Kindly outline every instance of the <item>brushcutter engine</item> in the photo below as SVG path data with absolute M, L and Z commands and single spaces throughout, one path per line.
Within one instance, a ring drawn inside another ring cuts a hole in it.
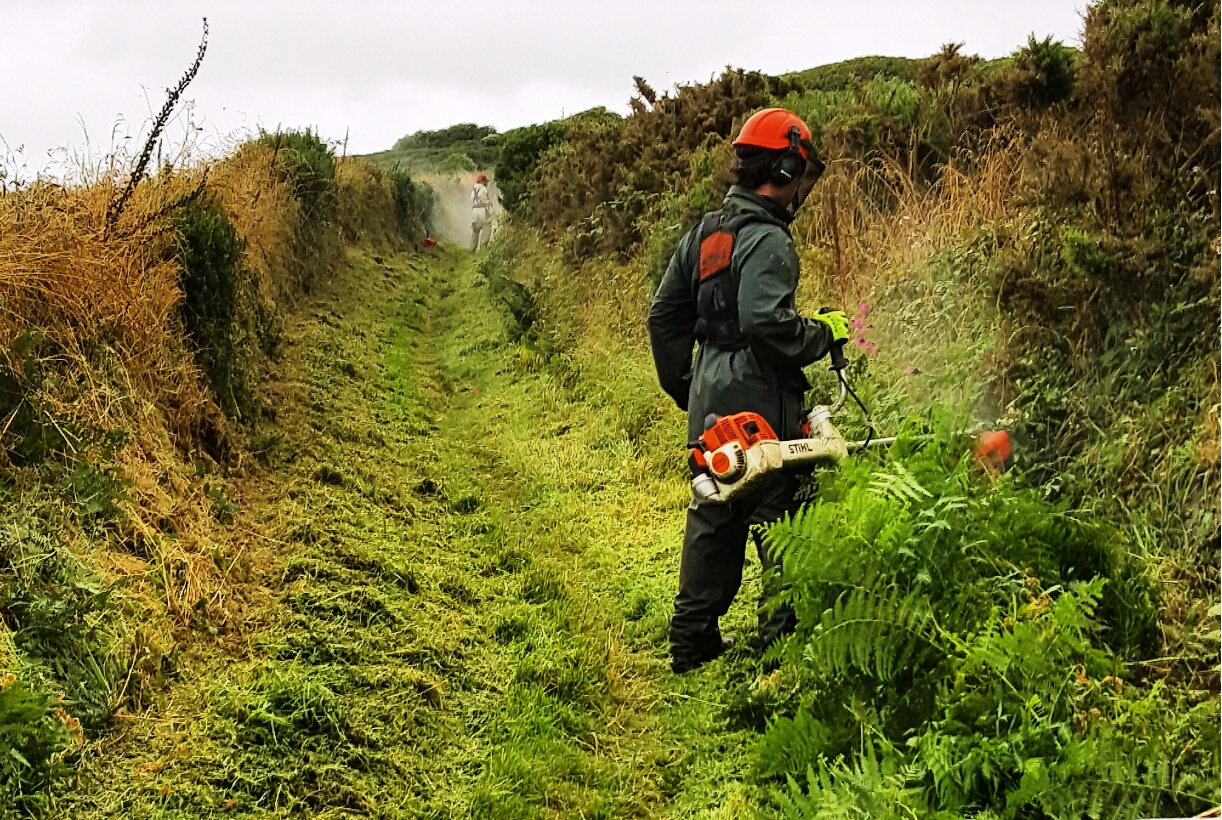
M 693 472 L 692 487 L 694 496 L 699 500 L 724 504 L 743 494 L 764 477 L 778 470 L 818 467 L 835 468 L 852 451 L 883 442 L 869 437 L 863 442 L 847 443 L 832 422 L 833 415 L 841 409 L 849 393 L 860 403 L 847 384 L 844 373 L 847 363 L 841 343 L 831 349 L 831 369 L 836 372 L 841 394 L 832 406 L 819 405 L 810 410 L 803 426 L 805 438 L 781 441 L 765 419 L 757 413 L 745 412 L 711 419 L 705 431 L 691 449 L 689 463 Z
M 847 444 L 831 422 L 830 408 L 822 406 L 812 409 L 810 416 L 810 438 L 781 441 L 762 417 L 756 413 L 745 412 L 719 418 L 700 438 L 699 446 L 690 450 L 694 474 L 692 482 L 693 492 L 698 499 L 716 502 L 727 502 L 743 493 L 765 476 L 777 470 L 810 466 L 836 467 L 848 454 Z

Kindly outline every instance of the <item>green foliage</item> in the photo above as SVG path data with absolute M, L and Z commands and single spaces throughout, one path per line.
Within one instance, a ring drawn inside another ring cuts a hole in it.
M 461 123 L 444 129 L 433 131 L 418 131 L 402 138 L 395 143 L 394 150 L 405 150 L 411 148 L 451 148 L 461 144 L 484 140 L 497 134 L 495 128 L 488 126 L 479 126 L 473 123 Z
M 444 173 L 451 173 L 472 171 L 476 169 L 476 164 L 466 153 L 459 150 L 453 150 L 446 153 L 441 159 L 438 164 L 438 170 Z
M 798 514 L 767 529 L 765 541 L 784 564 L 785 599 L 798 615 L 798 632 L 778 651 L 799 678 L 797 712 L 772 723 L 759 750 L 761 776 L 791 778 L 782 803 L 793 817 L 903 816 L 952 818 L 990 810 L 998 816 L 1123 817 L 1193 813 L 1207 806 L 1216 787 L 1216 704 L 1176 712 L 1179 695 L 1158 684 L 1142 689 L 1121 659 L 1149 650 L 1156 618 L 1149 587 L 1117 553 L 1113 532 L 1075 517 L 1006 479 L 994 483 L 973 467 L 966 442 L 941 421 L 932 435 L 910 421 L 880 463 L 862 459 L 834 474 L 820 474 L 815 500 Z M 1119 592 L 1137 586 L 1144 596 Z
M 513 320 L 510 330 L 510 336 L 513 341 L 517 341 L 530 332 L 538 316 L 538 308 L 532 295 L 526 287 L 509 276 L 506 258 L 506 242 L 502 237 L 491 244 L 488 253 L 476 260 L 476 270 L 486 283 L 492 296 L 505 306 Z
M 1029 37 L 1027 45 L 1015 54 L 1013 60 L 1016 76 L 1016 88 L 1011 92 L 1014 99 L 1030 108 L 1043 107 L 1069 100 L 1075 89 L 1078 54 L 1076 50 L 1054 41 L 1051 36 L 1038 41 L 1032 33 Z
M 797 81 L 803 90 L 817 92 L 832 92 L 848 90 L 858 85 L 880 78 L 898 80 L 912 84 L 916 83 L 920 61 L 906 58 L 873 56 L 857 58 L 818 67 L 788 75 Z
M 181 270 L 180 286 L 183 292 L 180 314 L 188 338 L 193 344 L 197 358 L 222 409 L 231 416 L 238 415 L 241 409 L 249 409 L 251 400 L 237 345 L 238 326 L 236 320 L 240 265 L 245 246 L 216 196 L 206 193 L 185 202 L 175 213 L 175 227 L 179 238 L 178 257 Z
M 12 643 L 20 653 L 27 674 L 40 681 L 42 688 L 66 694 L 66 704 L 89 731 L 103 727 L 118 704 L 117 684 L 121 678 L 123 661 L 107 652 L 109 638 L 103 630 L 104 620 L 110 612 L 110 590 L 82 564 L 47 521 L 52 515 L 49 505 L 26 501 L 33 509 L 10 512 L 0 518 L 0 618 L 11 634 Z
M 415 172 L 439 171 L 445 173 L 467 170 L 491 168 L 497 162 L 501 136 L 491 127 L 466 123 L 435 131 L 419 131 L 399 139 L 390 150 L 364 156 L 364 159 L 387 172 L 399 167 Z
M 538 125 L 532 125 L 506 132 L 501 138 L 496 163 L 497 184 L 503 205 L 508 212 L 526 217 L 529 207 L 530 186 L 534 180 L 537 166 L 543 153 L 564 139 L 565 129 L 562 123 L 551 122 Z
M 66 391 L 55 374 L 55 351 L 43 334 L 37 331 L 26 331 L 14 341 L 5 360 L 0 360 L 0 412 L 7 421 L 3 442 L 5 458 L 11 467 L 38 469 L 42 479 L 73 504 L 81 521 L 85 524 L 106 526 L 122 518 L 121 502 L 126 501 L 130 482 L 115 463 L 116 456 L 130 436 L 125 430 L 103 430 L 64 416 L 56 405 L 74 398 L 70 387 Z
M 54 345 L 40 330 L 28 330 L 15 339 L 0 364 L 0 412 L 7 421 L 4 437 L 6 456 L 17 466 L 37 464 L 52 456 L 65 457 L 73 451 L 87 433 L 74 425 L 56 417 L 45 391 L 53 391 L 60 385 L 46 365 L 55 354 Z
M 409 173 L 397 167 L 389 172 L 395 207 L 396 224 L 400 233 L 409 244 L 414 247 L 430 232 L 436 200 L 436 194 L 430 186 L 413 180 Z
M 315 132 L 307 128 L 303 131 L 288 130 L 271 133 L 262 130 L 257 140 L 273 150 L 279 172 L 290 185 L 295 198 L 301 205 L 303 218 L 295 243 L 299 263 L 297 270 L 298 281 L 294 284 L 307 292 L 338 258 L 340 249 L 338 233 L 334 228 L 336 222 L 337 194 L 334 150 Z
M 314 131 L 307 129 L 303 131 L 290 130 L 271 133 L 265 131 L 260 134 L 259 141 L 274 151 L 284 174 L 291 184 L 296 198 L 302 205 L 308 222 L 322 222 L 332 220 L 335 204 L 335 157 L 333 149 Z
M 72 743 L 72 737 L 63 719 L 55 715 L 58 710 L 54 698 L 35 691 L 24 681 L 10 676 L 0 680 L 0 819 L 26 816 L 47 806 L 46 791 L 56 780 L 68 774 L 69 768 L 60 760 Z
M 1002 256 L 995 297 L 1008 322 L 1001 365 L 1013 387 L 1005 398 L 1014 408 L 1028 476 L 1048 497 L 1066 499 L 1137 531 L 1153 560 L 1180 573 L 1180 582 L 1166 587 L 1166 609 L 1176 614 L 1164 627 L 1167 644 L 1160 654 L 1181 656 L 1191 679 L 1213 678 L 1216 651 L 1197 642 L 1194 633 L 1216 630 L 1207 613 L 1216 591 L 1218 496 L 1216 432 L 1218 355 L 1216 333 L 1219 311 L 1216 188 L 1222 157 L 1217 138 L 1219 75 L 1217 5 L 1123 0 L 1090 7 L 1073 97 L 1056 123 L 1035 129 L 1028 148 L 1029 196 L 1039 206 L 1025 238 Z

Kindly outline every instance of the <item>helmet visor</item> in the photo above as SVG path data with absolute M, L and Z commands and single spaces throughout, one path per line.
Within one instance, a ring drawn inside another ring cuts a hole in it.
M 809 142 L 804 141 L 804 146 L 807 150 L 807 159 L 805 172 L 799 183 L 798 189 L 795 195 L 794 212 L 803 204 L 824 172 L 826 167 L 811 147 Z

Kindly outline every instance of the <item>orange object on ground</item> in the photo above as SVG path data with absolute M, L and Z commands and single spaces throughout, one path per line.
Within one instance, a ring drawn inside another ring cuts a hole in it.
M 431 237 L 425 237 L 422 243 L 423 247 L 427 248 L 431 248 L 437 246 L 437 240 Z
M 975 455 L 985 469 L 995 476 L 1005 471 L 1005 462 L 1012 456 L 1012 444 L 1007 431 L 1003 430 L 984 432 L 977 437 L 976 442 Z

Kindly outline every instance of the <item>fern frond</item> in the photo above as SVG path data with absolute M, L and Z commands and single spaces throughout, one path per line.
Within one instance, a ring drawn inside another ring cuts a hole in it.
M 897 671 L 906 667 L 918 651 L 935 645 L 934 619 L 927 597 L 916 592 L 903 594 L 896 590 L 877 592 L 869 588 L 859 587 L 842 592 L 831 609 L 825 611 L 813 630 L 804 650 L 804 659 L 826 674 L 843 675 L 855 670 L 884 681 L 892 679 Z
M 870 493 L 877 497 L 891 500 L 906 506 L 914 502 L 934 497 L 932 493 L 921 485 L 914 475 L 900 463 L 894 463 L 889 471 L 881 471 L 874 474 L 870 481 Z

